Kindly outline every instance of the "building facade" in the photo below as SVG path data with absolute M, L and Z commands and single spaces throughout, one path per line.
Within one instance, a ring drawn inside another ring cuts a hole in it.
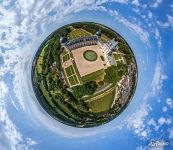
M 114 59 L 113 58 L 112 53 L 118 49 L 118 42 L 113 39 L 109 40 L 105 43 L 102 43 L 100 39 L 101 37 L 101 30 L 97 31 L 95 35 L 91 36 L 82 37 L 72 40 L 68 41 L 66 37 L 61 37 L 60 40 L 61 45 L 66 49 L 71 51 L 76 49 L 79 48 L 86 46 L 97 45 L 101 48 L 100 49 L 102 52 L 108 66 L 112 65 L 116 65 L 116 63 Z

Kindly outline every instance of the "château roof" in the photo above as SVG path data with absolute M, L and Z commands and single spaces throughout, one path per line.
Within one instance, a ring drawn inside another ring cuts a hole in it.
M 66 37 L 65 36 L 61 36 L 60 39 L 60 43 L 66 43 L 68 41 Z

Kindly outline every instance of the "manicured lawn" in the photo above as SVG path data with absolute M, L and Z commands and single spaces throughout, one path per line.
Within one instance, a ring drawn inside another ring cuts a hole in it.
M 67 75 L 67 77 L 68 77 L 74 74 L 74 70 L 72 65 L 70 66 L 66 68 L 65 67 L 65 71 Z
M 78 81 L 76 75 L 73 76 L 76 83 L 78 83 Z
M 73 65 L 70 66 L 66 68 L 65 69 L 65 70 L 67 77 L 68 81 L 69 79 L 70 85 L 74 86 L 72 85 L 75 85 L 79 83 L 77 77 L 77 76 L 74 69 Z
M 77 68 L 76 64 L 74 62 L 73 66 L 75 71 L 80 83 L 82 83 L 81 77 Z
M 116 60 L 117 60 L 121 59 L 121 55 L 119 54 L 114 54 L 115 61 Z
M 48 45 L 46 45 L 41 51 L 40 55 L 37 60 L 36 69 L 39 74 L 42 73 L 42 69 L 43 59 L 45 53 L 45 49 L 46 49 Z
M 86 60 L 91 61 L 95 61 L 97 59 L 97 55 L 94 51 L 90 50 L 86 50 L 83 54 L 83 56 Z
M 100 76 L 104 75 L 104 69 L 99 70 L 97 71 L 82 77 L 82 81 L 85 82 L 94 81 L 95 80 Z
M 76 84 L 74 77 L 75 75 L 71 76 L 68 78 L 68 79 L 70 83 L 72 86 Z
M 70 40 L 75 39 L 81 37 L 89 36 L 92 35 L 88 32 L 82 29 L 75 29 L 69 33 L 68 36 Z
M 112 90 L 108 93 L 107 93 L 101 97 L 98 97 L 98 99 L 96 98 L 95 100 L 86 102 L 94 114 L 95 113 L 99 113 L 107 111 L 111 106 L 114 99 L 115 93 L 115 88 L 112 89 L 114 90 Z
M 64 56 L 63 54 L 63 62 L 64 62 L 70 59 L 70 55 L 69 54 L 65 54 Z

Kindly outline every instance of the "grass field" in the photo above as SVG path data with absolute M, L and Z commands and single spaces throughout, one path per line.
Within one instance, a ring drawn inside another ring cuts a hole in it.
M 104 75 L 104 69 L 99 70 L 97 71 L 82 77 L 83 78 L 81 78 L 84 83 L 87 82 L 96 80 L 98 77 Z
M 111 106 L 114 99 L 115 93 L 115 88 L 111 88 L 113 89 L 109 90 L 109 92 L 105 93 L 104 91 L 102 95 L 103 96 L 96 96 L 96 97 L 95 99 L 90 101 L 90 100 L 86 102 L 94 114 L 95 113 L 99 113 L 104 112 L 110 109 Z
M 89 36 L 92 34 L 82 29 L 74 29 L 67 35 L 69 39 L 70 40 L 75 39 L 81 37 Z
M 40 55 L 37 61 L 36 67 L 37 73 L 40 73 L 38 74 L 42 73 L 42 69 L 43 59 L 45 52 L 45 50 L 48 45 L 46 45 L 41 51 Z
M 103 42 L 107 42 L 107 40 L 111 40 L 104 34 L 101 35 L 101 39 Z

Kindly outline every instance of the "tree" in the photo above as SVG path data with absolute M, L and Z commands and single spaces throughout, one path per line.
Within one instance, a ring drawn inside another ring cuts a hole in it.
M 89 109 L 86 105 L 83 100 L 80 100 L 77 104 L 79 110 L 84 111 L 82 112 L 87 112 Z
M 115 66 L 111 66 L 109 67 L 105 70 L 105 72 L 106 74 L 104 78 L 105 82 L 112 83 L 116 84 L 118 80 L 119 82 L 120 78 L 120 75 L 119 77 L 118 72 Z
M 120 76 L 125 75 L 123 74 L 127 74 L 128 70 L 127 68 L 129 67 L 125 64 L 121 63 L 119 63 L 117 67 L 118 67 L 118 72 Z
M 76 86 L 72 88 L 74 96 L 78 98 L 80 98 L 85 95 L 92 95 L 95 91 L 97 88 L 97 84 L 93 81 L 89 81 L 91 82 L 86 82 L 85 84 L 78 86 Z

